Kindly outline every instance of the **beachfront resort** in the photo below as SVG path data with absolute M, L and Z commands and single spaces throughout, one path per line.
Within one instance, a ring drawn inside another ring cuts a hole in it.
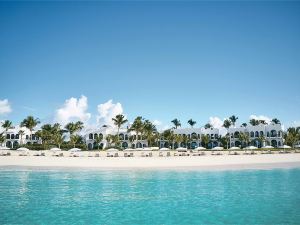
M 215 128 L 209 123 L 202 127 L 195 127 L 196 121 L 190 119 L 187 123 L 190 127 L 182 129 L 180 120 L 177 119 L 171 120 L 172 128 L 160 132 L 153 123 L 148 120 L 138 117 L 130 124 L 125 116 L 120 114 L 113 118 L 114 126 L 103 125 L 96 129 L 84 128 L 83 123 L 79 121 L 66 124 L 64 127 L 59 124 L 45 124 L 36 129 L 39 124 L 39 119 L 29 116 L 18 126 L 13 126 L 12 122 L 7 120 L 2 123 L 2 127 L 3 131 L 0 136 L 1 148 L 6 150 L 11 149 L 27 148 L 33 150 L 40 150 L 59 149 L 68 150 L 73 148 L 84 150 L 106 150 L 112 148 L 118 150 L 204 150 L 223 150 L 230 149 L 234 150 L 245 149 L 276 149 L 295 148 L 299 147 L 299 142 L 300 134 L 299 128 L 288 128 L 286 132 L 282 128 L 280 121 L 276 118 L 268 122 L 251 119 L 248 124 L 244 123 L 239 126 L 235 126 L 238 118 L 234 115 L 225 120 L 222 128 Z

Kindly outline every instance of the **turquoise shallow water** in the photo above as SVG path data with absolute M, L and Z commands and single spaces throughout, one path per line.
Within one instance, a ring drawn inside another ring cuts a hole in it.
M 0 224 L 129 224 L 263 224 L 300 224 L 300 169 L 236 171 L 222 171 L 206 172 L 192 171 L 186 172 L 178 171 L 55 171 L 19 170 L 0 170 Z

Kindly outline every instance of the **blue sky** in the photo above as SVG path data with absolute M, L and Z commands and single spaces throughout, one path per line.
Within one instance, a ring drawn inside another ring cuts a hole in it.
M 87 97 L 87 105 L 84 113 L 90 113 L 89 123 L 93 123 L 98 115 L 97 106 L 112 99 L 114 103 L 121 103 L 123 111 L 130 120 L 139 115 L 167 124 L 175 117 L 179 118 L 183 124 L 192 117 L 200 126 L 207 122 L 210 116 L 216 116 L 222 119 L 234 114 L 240 117 L 240 123 L 248 121 L 251 114 L 278 118 L 288 125 L 300 120 L 300 94 L 299 90 L 300 76 L 300 2 L 247 2 L 168 2 L 156 2 L 0 2 L 0 75 L 1 79 L 0 100 L 7 99 L 12 112 L 0 114 L 0 119 L 10 119 L 17 123 L 29 114 L 39 117 L 44 122 L 52 121 L 58 109 L 65 107 L 65 101 L 73 97 L 78 99 L 83 95 Z

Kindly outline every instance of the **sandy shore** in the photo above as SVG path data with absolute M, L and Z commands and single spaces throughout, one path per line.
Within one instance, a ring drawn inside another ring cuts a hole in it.
M 268 168 L 281 168 L 300 167 L 300 154 L 291 153 L 289 154 L 271 154 L 265 155 L 261 154 L 253 155 L 222 155 L 216 156 L 212 155 L 198 156 L 183 156 L 161 157 L 153 156 L 155 157 L 135 157 L 125 158 L 123 157 L 109 158 L 102 155 L 99 157 L 55 157 L 50 155 L 42 156 L 19 156 L 15 155 L 9 156 L 0 156 L 0 167 L 23 167 L 68 168 L 84 168 L 107 169 L 150 169 L 175 168 L 179 169 L 182 168 L 186 169 L 190 168 L 209 169 L 237 169 Z

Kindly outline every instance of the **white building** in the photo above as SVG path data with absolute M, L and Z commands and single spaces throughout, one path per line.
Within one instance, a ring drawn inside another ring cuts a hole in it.
M 113 127 L 102 127 L 98 129 L 88 130 L 87 130 L 85 136 L 84 134 L 84 139 L 86 143 L 89 150 L 98 148 L 98 144 L 95 139 L 99 136 L 102 140 L 99 144 L 99 148 L 101 149 L 105 148 L 110 147 L 110 144 L 107 139 L 108 135 L 115 135 L 117 134 L 117 130 L 112 128 Z M 142 139 L 141 135 L 138 135 L 138 139 L 136 139 L 136 133 L 133 131 L 128 132 L 128 129 L 121 128 L 119 131 L 119 139 L 121 143 L 121 147 L 124 149 L 129 148 L 140 148 L 147 147 L 148 145 L 147 141 Z
M 284 141 L 283 138 L 283 132 L 282 128 L 280 124 L 270 124 L 266 125 L 260 124 L 261 125 L 254 126 L 250 125 L 246 127 L 232 128 L 228 128 L 228 132 L 230 136 L 230 145 L 231 147 L 235 146 L 240 148 L 242 144 L 239 138 L 239 134 L 242 132 L 248 135 L 250 139 L 250 145 L 252 145 L 258 147 L 262 147 L 268 145 L 270 145 L 274 147 L 282 146 Z
M 2 143 L 2 146 L 5 146 L 9 148 L 16 148 L 21 145 L 26 144 L 30 144 L 41 143 L 41 142 L 38 137 L 37 137 L 34 135 L 36 131 L 33 131 L 32 134 L 32 138 L 30 138 L 30 130 L 26 128 L 22 127 L 23 128 L 18 127 L 14 127 L 9 129 L 7 130 L 9 131 L 3 131 L 3 133 L 6 137 L 6 139 L 4 143 Z M 19 133 L 21 129 L 23 132 L 24 130 L 24 134 Z

